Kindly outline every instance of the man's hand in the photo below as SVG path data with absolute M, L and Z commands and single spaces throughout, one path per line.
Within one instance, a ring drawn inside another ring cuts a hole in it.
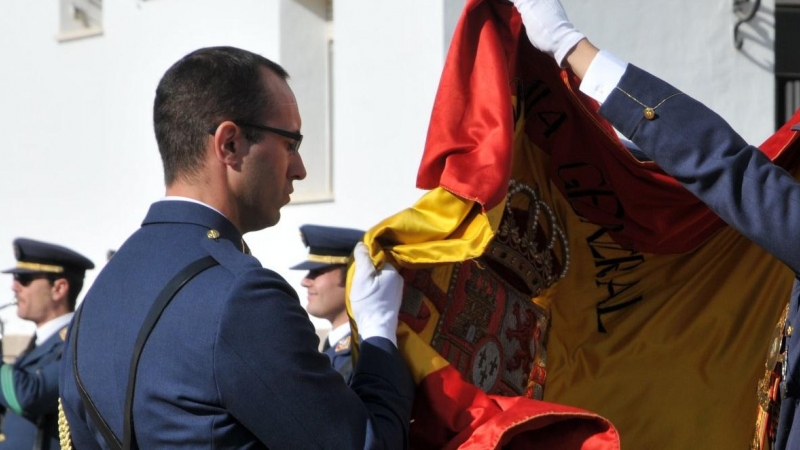
M 559 0 L 511 0 L 520 14 L 530 41 L 536 48 L 551 55 L 560 66 L 564 67 L 564 60 L 567 55 L 585 36 L 577 30 L 569 20 Z
M 403 279 L 391 264 L 387 263 L 379 273 L 370 259 L 368 249 L 364 243 L 358 243 L 353 251 L 356 265 L 350 292 L 351 309 L 358 328 L 359 335 L 364 339 L 377 336 L 387 338 L 396 345 L 396 333 L 403 289 Z

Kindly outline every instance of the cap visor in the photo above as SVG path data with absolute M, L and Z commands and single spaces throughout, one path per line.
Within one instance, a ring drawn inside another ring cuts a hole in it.
M 291 267 L 290 266 L 290 270 L 313 270 L 321 268 L 328 267 L 336 265 L 337 264 L 329 264 L 318 262 L 309 261 L 305 261 L 301 263 Z
M 28 269 L 23 269 L 15 267 L 13 268 L 8 269 L 1 271 L 0 272 L 0 273 L 13 274 L 26 274 L 45 273 Z

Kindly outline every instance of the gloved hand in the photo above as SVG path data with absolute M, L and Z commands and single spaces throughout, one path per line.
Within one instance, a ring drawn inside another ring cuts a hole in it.
M 403 280 L 401 276 L 392 265 L 387 263 L 380 272 L 375 267 L 370 259 L 368 250 L 365 244 L 360 242 L 355 246 L 354 255 L 356 266 L 351 285 L 350 298 L 352 312 L 358 328 L 358 334 L 364 339 L 376 336 L 387 338 L 396 345 L 396 332 L 398 324 L 398 315 L 402 299 L 403 285 Z
M 559 0 L 511 0 L 520 14 L 530 41 L 536 48 L 551 55 L 560 66 L 564 67 L 563 61 L 569 51 L 573 49 L 580 40 L 586 37 L 578 31 L 569 20 Z

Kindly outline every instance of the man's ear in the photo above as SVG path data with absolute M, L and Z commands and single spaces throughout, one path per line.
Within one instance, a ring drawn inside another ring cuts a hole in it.
M 52 297 L 54 302 L 64 302 L 65 304 L 68 298 L 70 285 L 69 286 L 69 281 L 65 278 L 59 278 L 54 280 L 52 288 L 51 287 Z
M 231 121 L 223 121 L 217 128 L 215 133 L 212 138 L 213 153 L 216 159 L 226 165 L 237 169 L 241 163 L 243 149 L 237 148 L 237 144 L 241 145 L 243 141 L 243 130 Z

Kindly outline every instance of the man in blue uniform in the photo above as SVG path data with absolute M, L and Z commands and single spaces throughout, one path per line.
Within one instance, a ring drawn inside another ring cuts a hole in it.
M 535 47 L 554 56 L 558 63 L 573 70 L 583 80 L 579 89 L 601 103 L 600 113 L 619 131 L 634 142 L 643 152 L 705 203 L 726 222 L 789 266 L 797 275 L 800 271 L 800 185 L 789 173 L 771 163 L 758 149 L 748 144 L 716 113 L 658 78 L 595 47 L 571 24 L 558 0 L 513 0 L 523 19 L 529 38 Z M 800 321 L 800 279 L 796 279 L 789 304 L 781 341 L 775 344 L 776 374 L 782 373 L 779 395 L 772 396 L 779 404 L 764 407 L 752 448 L 800 449 L 800 415 L 797 411 L 800 400 L 800 334 L 793 330 Z
M 116 448 L 247 448 L 296 449 L 330 447 L 343 448 L 401 448 L 405 446 L 414 386 L 396 344 L 396 329 L 403 285 L 401 276 L 388 264 L 377 271 L 362 243 L 355 250 L 356 269 L 351 288 L 351 304 L 361 339 L 360 356 L 349 387 L 331 366 L 329 359 L 318 351 L 319 339 L 295 292 L 284 279 L 252 257 L 242 235 L 275 225 L 293 190 L 293 183 L 307 176 L 299 151 L 302 139 L 299 109 L 283 68 L 261 56 L 231 46 L 199 49 L 178 61 L 163 76 L 157 88 L 154 109 L 154 129 L 164 169 L 167 196 L 152 205 L 141 226 L 114 254 L 88 293 L 71 326 L 61 367 L 61 395 L 74 446 L 81 449 Z
M 308 272 L 300 283 L 307 289 L 307 310 L 310 315 L 330 321 L 331 329 L 323 344 L 323 351 L 331 360 L 332 366 L 349 382 L 352 371 L 351 346 L 351 331 L 346 308 L 345 297 L 346 265 L 349 257 L 358 242 L 363 238 L 364 232 L 359 230 L 315 225 L 302 225 L 300 229 L 302 240 L 310 250 L 306 260 L 290 268 L 294 270 L 307 270 Z
M 17 449 L 59 449 L 57 426 L 58 384 L 59 365 L 67 326 L 72 318 L 78 295 L 81 291 L 86 270 L 94 268 L 94 264 L 87 258 L 69 249 L 56 245 L 18 237 L 13 243 L 14 251 L 17 262 L 16 266 L 2 272 L 14 275 L 12 287 L 17 305 L 17 313 L 20 318 L 34 322 L 36 330 L 28 346 L 12 365 L 4 364 L 0 367 L 0 404 L 4 412 L 2 427 L 4 438 L 0 443 L 0 448 Z

